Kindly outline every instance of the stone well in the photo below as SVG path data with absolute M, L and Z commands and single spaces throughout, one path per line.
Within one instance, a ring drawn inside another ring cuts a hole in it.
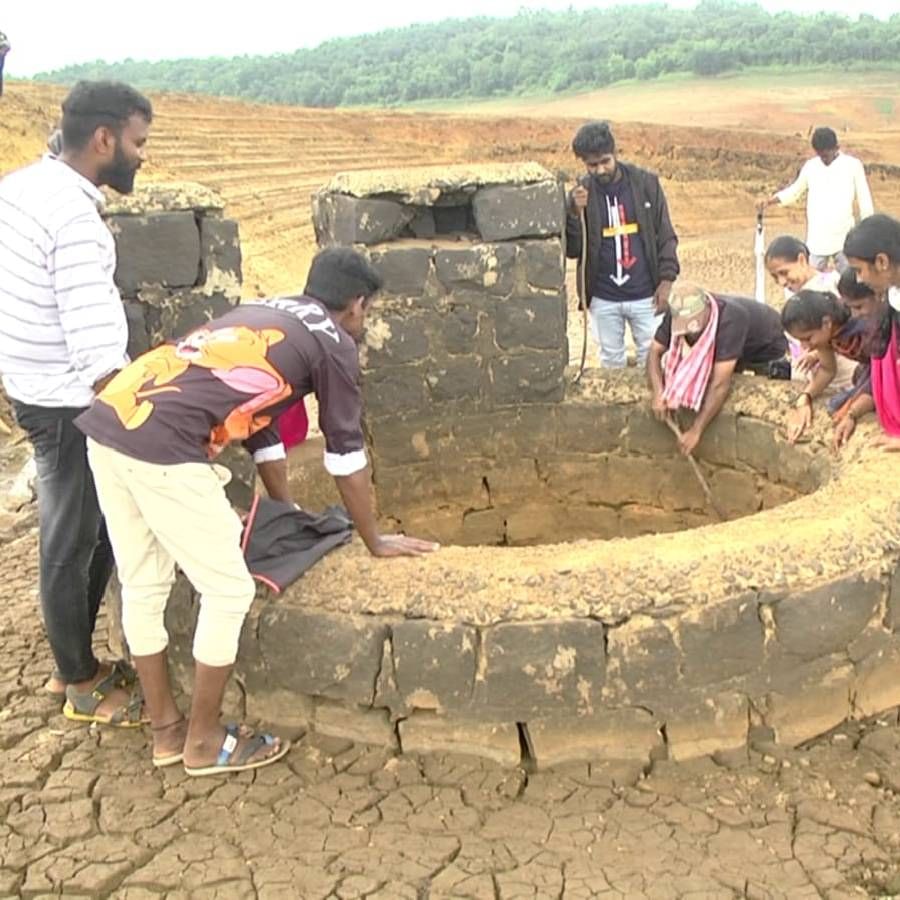
M 566 368 L 562 193 L 548 172 L 531 166 L 341 175 L 316 197 L 319 240 L 363 247 L 386 277 L 385 296 L 375 305 L 363 353 L 369 446 L 377 506 L 384 525 L 442 539 L 441 552 L 419 559 L 374 560 L 358 541 L 331 554 L 281 596 L 260 593 L 245 627 L 236 675 L 247 715 L 407 750 L 453 750 L 545 766 L 575 759 L 689 757 L 743 747 L 754 728 L 788 744 L 801 743 L 851 717 L 869 715 L 900 703 L 900 495 L 893 458 L 866 446 L 878 427 L 864 423 L 841 460 L 829 454 L 830 430 L 819 414 L 809 443 L 790 447 L 780 436 L 791 387 L 744 375 L 696 454 L 729 521 L 716 522 L 669 432 L 649 415 L 642 376 L 638 372 L 590 373 L 574 388 Z M 297 501 L 314 508 L 335 498 L 314 439 L 292 457 L 292 485 Z M 174 666 L 185 672 L 198 599 L 182 580 L 168 605 Z

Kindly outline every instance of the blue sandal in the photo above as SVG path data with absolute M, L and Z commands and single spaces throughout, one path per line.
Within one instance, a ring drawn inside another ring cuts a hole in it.
M 283 758 L 290 749 L 291 743 L 287 740 L 282 740 L 279 749 L 268 756 L 248 762 L 252 756 L 265 747 L 273 747 L 278 739 L 271 734 L 249 732 L 242 735 L 239 725 L 226 726 L 226 736 L 214 765 L 201 767 L 184 767 L 186 774 L 190 776 L 203 776 L 245 771 L 265 767 Z

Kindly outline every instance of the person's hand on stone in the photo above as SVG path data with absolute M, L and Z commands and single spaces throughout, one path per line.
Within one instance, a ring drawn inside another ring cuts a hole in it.
M 694 451 L 699 443 L 703 432 L 699 432 L 696 428 L 692 427 L 685 431 L 679 436 L 678 441 L 681 452 L 686 456 L 691 455 Z
M 833 448 L 836 452 L 842 449 L 849 441 L 855 431 L 856 421 L 852 416 L 847 415 L 835 425 L 832 444 Z
M 652 397 L 651 404 L 651 408 L 655 418 L 659 421 L 664 422 L 669 412 L 665 402 L 661 393 L 657 393 Z
M 441 547 L 439 543 L 427 541 L 404 535 L 393 535 L 380 535 L 372 551 L 372 555 L 382 558 L 404 556 L 420 556 L 437 550 Z
M 812 420 L 812 409 L 810 404 L 805 404 L 793 409 L 788 416 L 787 429 L 787 436 L 789 443 L 793 444 L 805 433 L 811 424 Z

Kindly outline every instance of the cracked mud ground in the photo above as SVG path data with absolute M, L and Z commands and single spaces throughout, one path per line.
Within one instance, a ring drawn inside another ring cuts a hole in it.
M 310 733 L 299 738 L 284 764 L 227 778 L 189 779 L 180 769 L 152 770 L 148 734 L 75 727 L 39 689 L 51 666 L 39 621 L 36 599 L 36 538 L 32 530 L 2 546 L 0 625 L 0 896 L 22 896 L 298 898 L 566 898 L 618 897 L 699 898 L 859 897 L 900 894 L 900 725 L 896 711 L 875 721 L 854 723 L 798 751 L 760 743 L 748 752 L 685 764 L 658 761 L 648 774 L 636 763 L 607 763 L 528 773 L 465 757 L 399 755 Z

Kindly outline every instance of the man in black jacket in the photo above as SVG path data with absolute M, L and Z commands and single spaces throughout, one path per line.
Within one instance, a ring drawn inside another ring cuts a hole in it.
M 584 282 L 595 335 L 600 345 L 600 362 L 603 367 L 620 368 L 626 366 L 625 325 L 630 325 L 638 356 L 638 365 L 644 364 L 659 314 L 665 312 L 671 287 L 678 275 L 677 238 L 671 222 L 664 194 L 656 174 L 616 159 L 615 140 L 607 122 L 590 122 L 580 128 L 573 139 L 573 152 L 586 165 L 587 173 L 570 193 L 567 221 L 567 255 L 580 260 L 582 253 L 581 212 L 585 211 L 587 228 L 587 256 Z

